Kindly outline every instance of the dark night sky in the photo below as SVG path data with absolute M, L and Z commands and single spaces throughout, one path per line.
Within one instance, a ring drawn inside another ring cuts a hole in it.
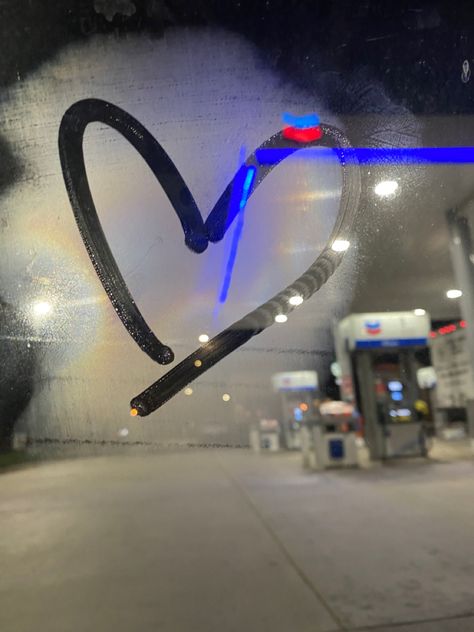
M 473 81 L 461 82 L 462 64 L 466 58 L 474 69 L 474 9 L 471 2 L 426 2 L 419 0 L 396 2 L 379 2 L 372 0 L 333 2 L 282 0 L 255 1 L 251 0 L 133 0 L 8 0 L 0 4 L 0 23 L 2 47 L 2 60 L 0 66 L 0 85 L 5 86 L 21 77 L 25 79 L 40 64 L 53 56 L 68 43 L 83 40 L 95 33 L 115 33 L 118 38 L 138 32 L 148 37 L 161 37 L 167 28 L 190 25 L 221 26 L 244 35 L 256 44 L 267 62 L 289 79 L 326 101 L 325 105 L 335 114 L 397 114 L 401 106 L 419 115 L 470 113 L 474 110 Z M 13 182 L 21 168 L 0 134 L 1 167 L 0 172 L 0 189 Z
M 252 39 L 272 64 L 301 85 L 313 86 L 316 76 L 327 78 L 329 106 L 339 114 L 350 112 L 352 106 L 345 90 L 335 89 L 335 83 L 346 84 L 354 73 L 365 73 L 367 78 L 381 82 L 394 102 L 420 114 L 472 112 L 474 100 L 471 83 L 463 84 L 460 79 L 464 58 L 474 65 L 474 9 L 471 2 L 425 2 L 418 0 L 395 2 L 379 2 L 372 0 L 333 2 L 286 0 L 249 1 L 211 0 L 133 0 L 47 0 L 12 0 L 0 4 L 2 55 L 0 83 L 4 85 L 16 79 L 18 71 L 22 77 L 68 42 L 84 38 L 95 32 L 116 32 L 118 36 L 128 32 L 143 32 L 158 38 L 167 27 L 196 24 L 225 26 Z M 371 107 L 369 99 L 366 104 L 368 112 Z

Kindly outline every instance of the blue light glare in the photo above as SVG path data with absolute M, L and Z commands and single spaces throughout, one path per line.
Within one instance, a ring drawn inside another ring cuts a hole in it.
M 395 401 L 402 401 L 403 399 L 403 393 L 400 391 L 395 391 L 391 393 L 392 400 Z
M 390 391 L 402 391 L 403 389 L 403 384 L 398 380 L 393 380 L 389 381 L 387 386 Z
M 254 179 L 256 172 L 256 168 L 253 166 L 248 167 L 248 168 L 243 187 L 242 197 L 239 206 L 242 211 L 245 206 L 249 196 L 250 188 Z
M 333 160 L 336 156 L 340 159 L 357 160 L 360 164 L 371 165 L 392 165 L 396 166 L 418 164 L 474 164 L 474 147 L 426 147 L 404 148 L 370 148 L 362 147 L 342 150 L 333 148 L 305 148 L 305 156 L 313 157 L 319 160 Z M 269 148 L 257 150 L 256 155 L 258 162 L 263 165 L 275 165 L 291 155 L 300 148 Z
M 285 112 L 282 116 L 282 119 L 285 124 L 289 126 L 294 127 L 298 129 L 303 129 L 320 126 L 320 120 L 318 116 L 314 113 L 309 114 L 300 116 Z
M 300 422 L 303 421 L 303 413 L 299 407 L 295 407 L 293 411 L 294 415 L 294 418 L 296 422 Z
M 225 274 L 218 302 L 223 303 L 226 301 L 231 282 L 233 270 L 237 254 L 238 245 L 242 234 L 244 223 L 244 216 L 245 208 L 256 173 L 256 166 L 249 166 L 243 181 L 242 192 L 239 199 L 239 208 L 236 226 L 233 234 L 230 252 L 226 267 Z

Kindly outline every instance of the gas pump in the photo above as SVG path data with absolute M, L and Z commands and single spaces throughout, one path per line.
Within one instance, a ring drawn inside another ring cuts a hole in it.
M 359 465 L 359 458 L 356 434 L 359 426 L 357 413 L 353 405 L 342 401 L 330 401 L 320 404 L 317 416 L 307 422 L 303 431 L 303 467 L 314 470 L 322 470 L 332 467 L 353 467 Z
M 423 422 L 417 412 L 415 404 L 419 398 L 419 389 L 416 374 L 418 366 L 415 355 L 417 350 L 427 346 L 431 318 L 425 313 L 419 316 L 412 312 L 353 313 L 338 323 L 336 330 L 336 352 L 341 370 L 340 387 L 342 399 L 357 404 L 364 420 L 364 434 L 372 459 L 376 460 L 402 456 L 418 456 L 426 454 L 426 448 Z
M 272 376 L 273 389 L 280 393 L 282 412 L 281 428 L 283 441 L 288 450 L 300 450 L 302 445 L 302 429 L 306 421 L 315 415 L 313 400 L 317 397 L 318 377 L 316 371 L 291 371 L 293 372 L 277 373 Z

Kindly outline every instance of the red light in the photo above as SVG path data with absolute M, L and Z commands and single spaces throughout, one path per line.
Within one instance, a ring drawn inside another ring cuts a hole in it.
M 461 328 L 466 328 L 467 326 L 467 322 L 465 320 L 461 320 L 459 324 Z
M 429 336 L 431 338 L 436 338 L 437 335 L 436 332 L 432 331 L 430 331 Z
M 319 126 L 315 127 L 310 127 L 302 129 L 290 126 L 286 126 L 283 130 L 283 134 L 284 138 L 298 142 L 303 143 L 311 142 L 320 139 L 322 136 L 322 131 Z
M 457 330 L 457 326 L 454 324 L 451 324 L 444 326 L 439 329 L 438 332 L 441 335 L 445 335 L 453 332 Z

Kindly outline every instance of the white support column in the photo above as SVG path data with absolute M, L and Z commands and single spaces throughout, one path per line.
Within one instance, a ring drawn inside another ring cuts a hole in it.
M 462 317 L 467 323 L 467 334 L 468 348 L 471 367 L 474 374 L 474 254 L 470 224 L 466 215 L 474 210 L 474 201 L 470 201 L 464 208 L 457 210 L 450 210 L 447 214 L 447 219 L 450 232 L 450 250 L 457 284 L 463 293 L 461 299 L 461 311 Z M 467 401 L 468 434 L 474 439 L 474 392 L 473 397 Z

